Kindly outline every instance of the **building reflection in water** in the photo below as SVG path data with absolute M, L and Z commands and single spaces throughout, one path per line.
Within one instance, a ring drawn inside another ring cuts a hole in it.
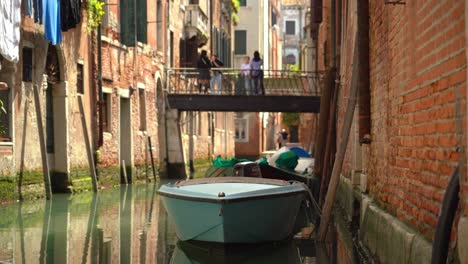
M 97 195 L 90 193 L 70 195 L 56 195 L 49 201 L 26 202 L 2 207 L 0 211 L 0 263 L 152 263 L 282 263 L 304 263 L 304 256 L 299 255 L 299 249 L 291 243 L 282 243 L 271 245 L 260 245 L 252 247 L 238 247 L 230 249 L 221 249 L 217 246 L 195 243 L 177 242 L 174 226 L 167 215 L 157 194 L 158 185 L 129 185 L 102 191 Z

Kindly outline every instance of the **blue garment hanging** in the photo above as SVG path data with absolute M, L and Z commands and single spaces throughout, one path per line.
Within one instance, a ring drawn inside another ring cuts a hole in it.
M 26 16 L 32 17 L 33 13 L 33 0 L 23 0 L 24 4 L 24 11 Z
M 44 13 L 45 39 L 51 41 L 52 45 L 57 45 L 55 44 L 61 43 L 62 39 L 61 32 L 61 26 L 60 5 L 60 0 L 44 0 L 44 5 L 43 9 Z

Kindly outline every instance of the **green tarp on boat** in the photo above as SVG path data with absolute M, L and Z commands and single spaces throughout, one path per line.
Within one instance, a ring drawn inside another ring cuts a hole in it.
M 277 159 L 276 158 L 275 164 L 277 168 L 284 169 L 288 170 L 293 171 L 298 164 L 298 160 L 299 158 L 295 152 L 291 151 L 288 151 L 281 153 Z

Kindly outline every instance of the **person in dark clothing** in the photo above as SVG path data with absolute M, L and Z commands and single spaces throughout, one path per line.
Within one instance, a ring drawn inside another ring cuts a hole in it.
M 198 83 L 200 94 L 203 90 L 206 93 L 210 93 L 210 89 L 211 90 L 209 85 L 210 81 L 210 72 L 211 64 L 210 60 L 207 55 L 207 51 L 202 49 L 200 57 L 197 62 L 197 67 L 199 72 L 198 79 Z M 201 88 L 204 87 L 204 90 Z
M 221 94 L 222 88 L 222 72 L 218 70 L 213 70 L 213 68 L 220 68 L 224 66 L 223 62 L 219 60 L 217 55 L 215 54 L 211 56 L 212 71 L 213 75 L 211 79 L 210 84 L 211 88 L 218 94 Z
M 265 93 L 263 83 L 263 72 L 262 68 L 263 62 L 258 51 L 254 51 L 254 56 L 250 63 L 251 69 L 251 75 L 253 86 L 254 94 L 258 94 L 260 89 L 260 92 L 263 96 Z
M 284 129 L 282 129 L 281 132 L 278 133 L 277 142 L 279 146 L 280 149 L 281 147 L 286 145 L 288 137 L 288 132 Z

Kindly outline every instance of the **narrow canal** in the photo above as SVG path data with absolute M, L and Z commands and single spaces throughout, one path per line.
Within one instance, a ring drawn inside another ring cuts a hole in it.
M 277 243 L 249 246 L 221 247 L 217 245 L 180 242 L 175 235 L 174 227 L 157 194 L 158 185 L 130 185 L 100 191 L 97 196 L 90 192 L 72 195 L 57 194 L 49 201 L 26 202 L 5 206 L 0 209 L 0 263 L 159 263 L 269 263 L 273 264 L 306 263 L 328 263 L 325 256 L 320 262 L 318 258 L 323 252 L 315 249 L 313 241 L 303 241 L 293 240 Z

